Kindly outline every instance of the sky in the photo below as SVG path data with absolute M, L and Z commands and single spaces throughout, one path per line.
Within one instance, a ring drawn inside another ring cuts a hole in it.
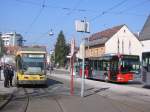
M 147 18 L 150 13 L 150 0 L 0 0 L 0 32 L 4 33 L 7 32 L 16 32 L 21 34 L 26 41 L 24 44 L 27 45 L 35 45 L 35 44 L 47 46 L 48 51 L 53 50 L 59 33 L 62 30 L 65 36 L 67 43 L 69 43 L 74 37 L 78 47 L 81 42 L 83 37 L 109 28 L 123 24 L 126 24 L 132 32 L 140 32 Z M 82 20 L 86 18 L 90 25 L 90 34 L 82 34 L 75 31 L 75 20 Z M 52 29 L 54 35 L 49 36 L 49 33 Z

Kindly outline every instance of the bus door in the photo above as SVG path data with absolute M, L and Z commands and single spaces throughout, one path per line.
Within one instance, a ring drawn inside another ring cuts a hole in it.
M 150 52 L 148 53 L 143 53 L 142 56 L 142 66 L 143 64 L 142 71 L 142 77 L 143 75 L 142 79 L 145 84 L 146 85 L 150 86 Z
M 108 80 L 109 78 L 109 70 L 108 72 L 109 68 L 109 62 L 105 60 L 103 60 L 101 61 L 100 72 L 100 78 L 103 80 Z
M 118 61 L 114 60 L 112 60 L 111 62 L 110 60 L 109 71 L 110 73 L 110 77 L 109 77 L 111 81 L 117 81 L 117 76 L 119 72 L 118 67 Z
M 89 71 L 90 69 L 89 74 L 90 78 L 96 79 L 97 72 L 96 74 L 97 70 L 97 61 L 95 60 L 90 60 L 89 66 L 90 64 L 90 68 Z
M 94 64 L 93 73 L 93 78 L 98 79 L 100 79 L 98 67 L 98 60 L 94 60 L 93 63 L 94 61 L 93 66 Z

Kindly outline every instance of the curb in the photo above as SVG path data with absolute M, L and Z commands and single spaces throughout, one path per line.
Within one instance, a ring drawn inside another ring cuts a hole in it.
M 64 69 L 54 68 L 54 70 L 58 70 L 66 72 L 71 72 L 68 70 Z
M 9 103 L 13 96 L 13 94 L 10 94 L 6 99 L 5 101 L 4 99 L 0 105 L 0 110 L 1 110 Z

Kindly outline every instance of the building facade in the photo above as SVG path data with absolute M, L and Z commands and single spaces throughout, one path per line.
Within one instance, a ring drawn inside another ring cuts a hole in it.
M 92 34 L 90 37 L 86 38 L 85 47 L 85 58 L 99 57 L 103 55 L 104 54 L 109 54 L 113 53 L 118 54 L 116 53 L 122 54 L 126 54 L 137 55 L 141 56 L 142 45 L 141 44 L 137 37 L 132 33 L 126 25 L 119 25 L 121 26 L 116 26 L 112 28 L 110 28 L 100 32 Z
M 149 15 L 141 31 L 139 37 L 140 42 L 141 40 L 142 48 L 142 52 L 150 52 L 150 15 Z
M 12 46 L 22 46 L 23 43 L 22 42 L 23 38 L 22 35 L 15 32 L 10 32 L 12 33 L 5 33 L 1 35 L 1 39 L 3 40 L 3 43 L 5 47 Z

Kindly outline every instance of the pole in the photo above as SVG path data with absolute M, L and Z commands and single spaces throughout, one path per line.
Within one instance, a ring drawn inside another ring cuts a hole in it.
M 84 35 L 83 37 L 83 55 L 82 68 L 82 77 L 81 81 L 82 79 L 81 84 L 81 97 L 84 97 L 84 87 L 85 89 L 84 85 L 85 87 L 84 76 L 84 71 L 85 57 L 85 46 Z M 84 32 L 82 33 L 86 33 L 87 31 L 86 18 L 84 18 Z
M 74 56 L 72 56 L 71 61 L 71 87 L 70 94 L 73 95 L 74 93 L 74 87 L 73 89 L 74 86 L 74 82 L 73 84 L 74 79 L 73 75 L 74 69 Z
M 82 79 L 81 84 L 81 97 L 84 97 L 84 66 L 85 60 L 83 56 L 82 67 L 82 77 L 81 81 Z

